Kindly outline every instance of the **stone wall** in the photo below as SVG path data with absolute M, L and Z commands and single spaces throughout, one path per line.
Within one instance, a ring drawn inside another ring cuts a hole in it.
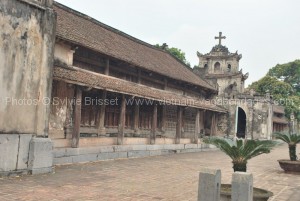
M 0 90 L 0 139 L 1 143 L 0 160 L 0 172 L 24 170 L 28 169 L 29 142 L 33 136 L 48 136 L 48 124 L 50 107 L 49 98 L 51 94 L 52 78 L 53 54 L 55 35 L 55 13 L 51 8 L 52 0 L 29 0 L 25 1 L 21 0 L 1 0 L 0 5 Z
M 238 104 L 227 105 L 229 112 L 229 117 L 227 122 L 228 124 L 228 134 L 234 136 L 236 135 L 236 112 L 238 107 L 242 108 L 246 114 L 246 136 L 249 138 L 253 137 L 255 139 L 268 139 L 271 137 L 272 129 L 272 112 L 271 105 L 267 102 L 263 100 L 257 99 L 239 99 L 231 100 Z

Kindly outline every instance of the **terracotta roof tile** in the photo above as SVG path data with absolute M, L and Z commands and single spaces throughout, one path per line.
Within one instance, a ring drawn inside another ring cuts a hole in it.
M 274 116 L 273 119 L 273 123 L 284 124 L 288 124 L 288 121 L 286 117 L 278 117 Z
M 170 78 L 206 88 L 212 91 L 216 92 L 216 89 L 208 83 L 193 73 L 191 68 L 188 67 L 176 59 L 168 53 L 153 46 L 130 36 L 120 31 L 101 23 L 90 17 L 71 9 L 56 2 L 54 5 L 54 9 L 57 14 L 57 23 L 56 34 L 58 38 L 89 48 L 106 55 L 116 58 L 145 69 L 151 71 L 161 74 Z
M 283 106 L 273 105 L 273 111 L 274 113 L 285 114 L 284 107 Z
M 54 79 L 62 80 L 66 82 L 73 83 L 84 86 L 96 88 L 119 93 L 131 95 L 152 100 L 160 101 L 167 104 L 187 106 L 213 111 L 224 113 L 226 113 L 226 110 L 209 102 L 210 101 L 200 100 L 193 97 L 185 96 L 171 92 L 163 90 L 153 88 L 142 85 L 117 78 L 101 74 L 95 73 L 90 71 L 75 67 L 58 67 L 54 67 L 53 75 Z

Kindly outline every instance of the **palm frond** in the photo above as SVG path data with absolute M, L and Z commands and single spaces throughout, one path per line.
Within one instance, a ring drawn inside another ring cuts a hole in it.
M 299 143 L 300 143 L 300 135 L 296 134 L 282 133 L 274 133 L 273 136 L 277 139 L 279 139 L 291 145 L 295 145 Z
M 204 139 L 205 144 L 206 143 L 215 145 L 217 147 L 227 155 L 234 161 L 238 161 L 245 162 L 250 159 L 261 154 L 265 153 L 269 153 L 273 147 L 275 147 L 278 143 L 274 141 L 268 140 L 261 141 L 257 140 L 246 140 L 238 139 L 235 141 L 229 140 L 231 139 L 227 139 L 216 137 L 210 137 L 212 138 L 208 138 Z

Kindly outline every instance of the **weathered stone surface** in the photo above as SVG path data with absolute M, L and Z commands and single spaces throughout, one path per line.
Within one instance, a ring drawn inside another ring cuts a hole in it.
M 128 145 L 116 145 L 118 146 L 113 146 L 114 151 L 117 152 L 121 152 L 128 151 L 132 150 L 132 146 Z
M 218 201 L 220 200 L 220 196 L 221 176 L 221 172 L 220 170 L 204 169 L 203 169 L 200 171 L 199 178 L 198 197 L 198 201 Z
M 19 146 L 18 161 L 17 166 L 17 170 L 24 170 L 28 168 L 28 159 L 29 148 L 30 142 L 32 138 L 32 135 L 30 134 L 21 134 L 20 137 Z
M 53 165 L 60 165 L 69 164 L 73 163 L 72 157 L 61 157 L 57 158 L 54 158 L 53 161 Z
M 185 150 L 180 150 L 180 153 L 187 153 L 200 152 L 203 150 L 199 149 L 183 149 Z
M 148 151 L 129 151 L 128 154 L 128 158 L 134 158 L 145 157 L 150 156 L 150 152 Z
M 162 145 L 146 145 L 146 150 L 159 150 L 163 149 L 164 146 Z
M 98 154 L 98 160 L 110 160 L 123 158 L 127 158 L 127 152 L 115 152 L 111 153 L 102 153 Z
M 53 152 L 52 154 L 53 144 L 50 138 L 33 138 L 30 142 L 29 156 L 29 160 L 28 167 L 32 174 L 45 173 L 47 173 L 52 171 L 53 161 Z
M 19 135 L 9 134 L 7 135 L 0 135 L 0 172 L 11 171 L 16 170 L 17 164 L 18 147 L 19 143 Z
M 164 147 L 164 149 L 169 150 L 177 150 L 184 149 L 184 144 L 166 144 L 162 147 Z
M 248 173 L 242 172 L 234 172 L 232 176 L 232 200 L 235 201 L 235 200 L 240 201 L 252 201 L 253 199 L 253 175 Z
M 198 144 L 185 144 L 184 147 L 184 149 L 198 149 Z
M 72 163 L 92 161 L 103 160 L 109 160 L 121 158 L 133 158 L 164 155 L 179 153 L 184 153 L 199 152 L 203 150 L 199 146 L 195 144 L 191 144 L 191 146 L 184 146 L 184 144 L 167 144 L 165 145 L 133 145 L 115 146 L 117 145 L 94 147 L 72 148 L 58 148 L 54 150 L 54 158 L 58 158 L 56 159 L 54 164 L 59 164 Z M 92 155 L 98 155 L 97 159 Z M 65 159 L 68 157 L 72 158 L 74 159 Z M 186 147 L 190 147 L 192 148 L 184 149 Z M 87 156 L 87 159 L 84 159 L 84 156 Z M 207 150 L 211 150 L 208 147 Z
M 72 162 L 75 163 L 88 162 L 97 161 L 98 157 L 98 154 L 84 154 L 86 155 L 82 155 L 72 156 Z
M 162 151 L 160 150 L 150 150 L 149 152 L 150 156 L 157 156 L 162 155 Z

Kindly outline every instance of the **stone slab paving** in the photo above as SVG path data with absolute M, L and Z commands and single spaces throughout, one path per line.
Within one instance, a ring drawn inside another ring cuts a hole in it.
M 172 201 L 197 200 L 198 177 L 200 169 L 204 167 L 209 168 L 220 168 L 222 172 L 222 183 L 230 183 L 232 171 L 230 159 L 220 151 L 210 151 L 195 153 L 177 154 L 166 156 L 161 156 L 146 158 L 105 161 L 95 163 L 61 166 L 56 168 L 56 173 L 52 174 L 28 176 L 24 176 L 9 178 L 0 178 L 0 201 L 12 200 L 25 201 L 46 201 L 75 200 L 82 201 L 95 200 L 112 201 L 117 200 L 128 201 L 145 200 Z M 253 173 L 255 187 L 264 188 L 274 192 L 273 201 L 300 201 L 300 175 L 291 174 L 287 174 L 282 171 L 277 163 L 277 159 L 288 158 L 287 145 L 281 145 L 269 154 L 260 156 L 249 161 L 248 167 L 248 171 Z

